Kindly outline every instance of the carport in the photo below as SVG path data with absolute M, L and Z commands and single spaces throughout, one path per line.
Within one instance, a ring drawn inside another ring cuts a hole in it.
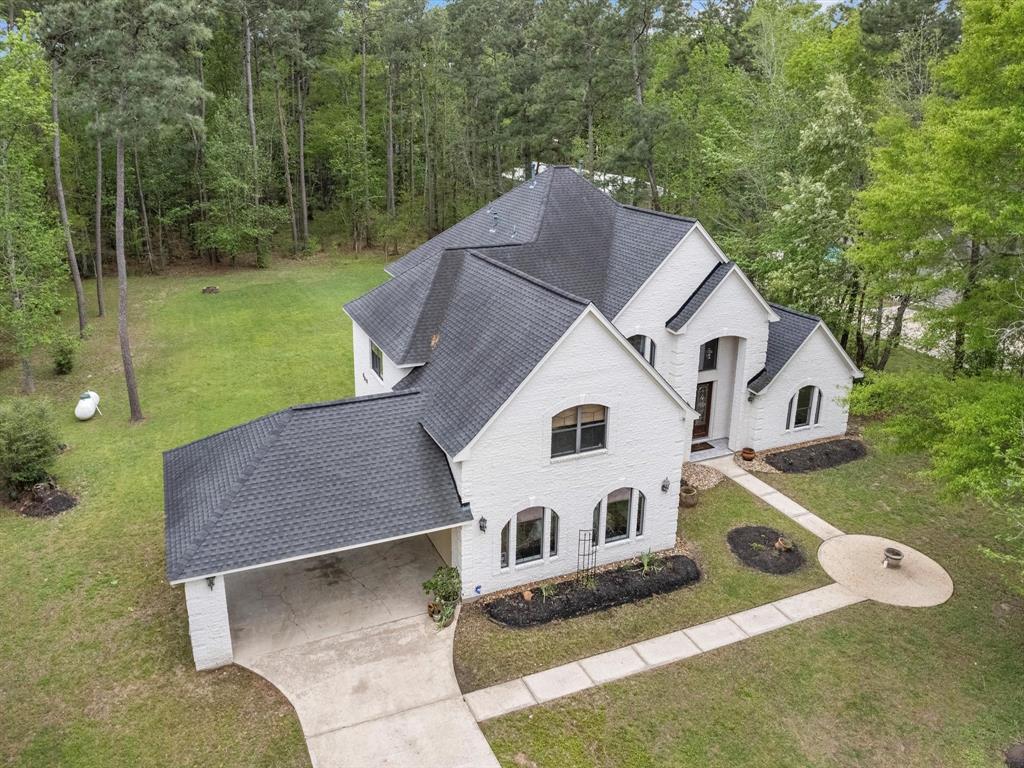
M 200 670 L 251 659 L 265 653 L 422 614 L 426 601 L 420 584 L 443 562 L 460 565 L 460 528 L 473 518 L 461 501 L 446 456 L 420 424 L 420 394 L 414 390 L 290 408 L 164 453 L 167 570 L 171 584 L 184 584 L 194 660 Z

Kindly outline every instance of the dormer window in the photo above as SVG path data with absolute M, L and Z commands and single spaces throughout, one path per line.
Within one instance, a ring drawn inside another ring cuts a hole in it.
M 606 433 L 607 411 L 606 406 L 595 404 L 586 404 L 565 409 L 552 418 L 551 449 L 551 457 L 566 456 L 601 449 L 606 446 Z
M 370 348 L 371 366 L 374 373 L 383 381 L 383 354 L 381 350 L 376 344 L 371 341 L 370 344 Z
M 655 363 L 655 358 L 656 344 L 650 337 L 640 334 L 632 336 L 627 340 L 653 367 Z

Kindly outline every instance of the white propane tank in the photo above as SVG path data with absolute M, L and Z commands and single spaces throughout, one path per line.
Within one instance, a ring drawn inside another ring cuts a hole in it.
M 95 392 L 90 390 L 81 394 L 78 402 L 75 408 L 75 415 L 78 420 L 83 421 L 91 419 L 98 411 L 102 415 L 101 411 L 99 411 L 100 396 Z

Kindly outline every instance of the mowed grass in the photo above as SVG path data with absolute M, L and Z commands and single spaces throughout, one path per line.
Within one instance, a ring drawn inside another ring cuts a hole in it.
M 886 535 L 923 550 L 941 562 L 952 575 L 957 590 L 948 604 L 932 609 L 904 609 L 864 603 L 657 670 L 483 724 L 484 731 L 504 766 L 523 765 L 523 756 L 541 766 L 581 766 L 820 767 L 878 766 L 971 768 L 1003 766 L 1002 750 L 1024 737 L 1024 604 L 1008 586 L 1009 573 L 982 556 L 980 549 L 999 528 L 990 512 L 969 501 L 940 500 L 933 485 L 918 475 L 925 465 L 922 457 L 894 455 L 873 429 L 867 430 L 871 452 L 866 459 L 816 474 L 771 476 L 770 482 L 845 531 Z
M 636 603 L 585 616 L 526 629 L 509 629 L 489 619 L 479 603 L 465 605 L 460 615 L 455 642 L 455 669 L 464 693 L 689 626 L 827 584 L 829 580 L 813 556 L 819 542 L 812 535 L 731 482 L 725 482 L 701 495 L 698 506 L 680 512 L 679 531 L 703 575 L 698 584 Z M 809 560 L 804 567 L 788 575 L 769 575 L 741 564 L 730 550 L 724 536 L 732 528 L 742 525 L 766 525 L 776 528 L 797 543 Z
M 165 583 L 161 451 L 288 405 L 347 396 L 352 393 L 351 327 L 341 305 L 384 279 L 381 260 L 367 257 L 359 261 L 278 262 L 268 271 L 239 270 L 187 276 L 130 278 L 131 328 L 145 422 L 130 425 L 116 337 L 116 283 L 108 280 L 107 318 L 94 318 L 76 370 L 67 377 L 54 378 L 44 357 L 38 360 L 38 396 L 50 399 L 68 449 L 55 467 L 59 481 L 82 498 L 79 507 L 55 519 L 29 520 L 0 507 L 0 763 L 18 766 L 304 766 L 310 763 L 294 710 L 272 686 L 238 667 L 198 674 L 192 665 L 183 592 Z M 80 424 L 72 416 L 78 393 L 88 387 L 100 393 L 103 416 Z M 17 370 L 0 371 L 0 394 L 17 392 Z M 219 285 L 219 295 L 202 295 L 202 286 Z

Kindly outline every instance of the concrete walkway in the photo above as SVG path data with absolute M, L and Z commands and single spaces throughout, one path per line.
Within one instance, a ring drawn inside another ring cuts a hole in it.
M 478 722 L 566 696 L 606 683 L 691 657 L 870 599 L 894 605 L 917 606 L 938 605 L 953 595 L 953 582 L 939 564 L 916 550 L 880 537 L 847 535 L 736 464 L 732 455 L 703 461 L 824 541 L 818 551 L 822 566 L 836 583 L 694 626 L 466 694 L 464 700 Z M 882 568 L 882 550 L 890 545 L 904 551 L 904 565 L 899 569 Z

